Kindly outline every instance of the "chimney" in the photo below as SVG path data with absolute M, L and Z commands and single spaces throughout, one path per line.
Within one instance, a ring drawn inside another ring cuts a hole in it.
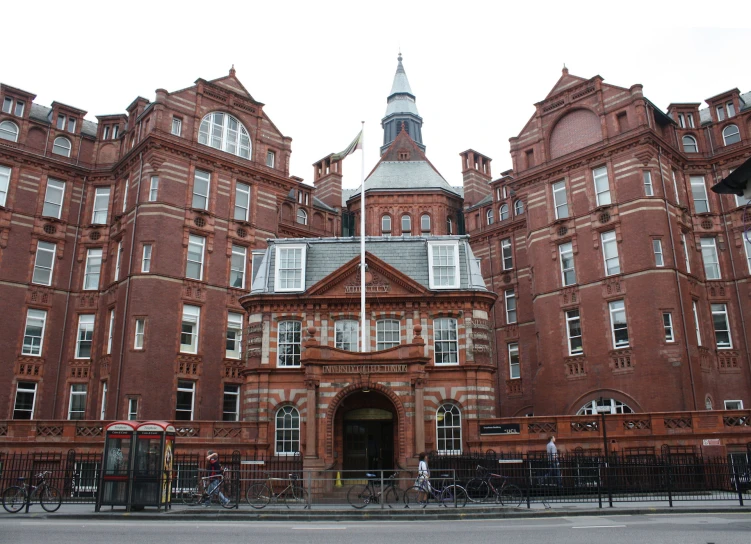
M 478 203 L 484 198 L 491 194 L 491 171 L 490 164 L 492 159 L 470 149 L 460 154 L 462 161 L 462 169 L 464 193 L 464 207 L 466 208 Z
M 316 197 L 330 207 L 340 209 L 342 206 L 342 161 L 334 159 L 332 154 L 314 164 L 314 192 Z

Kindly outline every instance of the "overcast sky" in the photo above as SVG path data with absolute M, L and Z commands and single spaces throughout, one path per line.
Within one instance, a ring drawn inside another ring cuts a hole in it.
M 366 173 L 376 164 L 383 137 L 381 123 L 396 67 L 399 48 L 421 117 L 428 158 L 452 185 L 462 185 L 459 154 L 470 147 L 492 158 L 493 177 L 510 168 L 508 137 L 516 136 L 560 76 L 564 62 L 572 74 L 587 78 L 600 74 L 607 83 L 627 87 L 641 82 L 645 95 L 664 111 L 670 102 L 698 102 L 731 88 L 751 91 L 751 34 L 747 2 L 646 1 L 614 2 L 501 2 L 320 1 L 212 2 L 81 1 L 23 3 L 25 14 L 2 26 L 6 52 L 0 56 L 1 82 L 38 94 L 36 102 L 47 106 L 56 100 L 88 111 L 88 117 L 121 112 L 138 95 L 153 101 L 155 89 L 177 90 L 191 85 L 198 78 L 212 79 L 226 75 L 231 65 L 254 99 L 265 104 L 265 112 L 283 133 L 293 139 L 290 173 L 312 183 L 312 162 L 344 148 L 366 122 Z M 358 153 L 344 162 L 345 187 L 359 186 L 360 164 Z

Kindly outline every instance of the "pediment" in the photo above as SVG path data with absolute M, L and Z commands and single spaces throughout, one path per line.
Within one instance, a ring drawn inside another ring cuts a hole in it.
M 428 290 L 422 285 L 366 251 L 365 258 L 367 267 L 366 278 L 366 297 L 386 297 L 428 294 Z M 330 296 L 339 298 L 346 297 L 359 298 L 361 291 L 361 281 L 359 265 L 360 260 L 358 256 L 316 283 L 307 292 L 307 296 Z

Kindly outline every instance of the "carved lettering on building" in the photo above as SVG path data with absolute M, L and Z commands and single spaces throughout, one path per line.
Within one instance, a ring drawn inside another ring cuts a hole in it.
M 474 329 L 489 330 L 488 322 L 485 320 L 471 320 L 471 324 Z
M 485 353 L 489 354 L 491 351 L 489 346 L 483 345 L 474 345 L 472 349 L 473 352 L 478 353 Z
M 325 374 L 365 374 L 388 373 L 407 373 L 407 365 L 324 365 L 321 371 Z
M 384 293 L 390 291 L 390 285 L 386 284 L 387 285 L 366 285 L 365 289 L 366 293 Z M 345 293 L 361 293 L 361 285 L 344 285 Z
M 489 339 L 488 338 L 487 334 L 481 333 L 472 333 L 471 338 L 474 340 L 483 340 L 487 341 Z

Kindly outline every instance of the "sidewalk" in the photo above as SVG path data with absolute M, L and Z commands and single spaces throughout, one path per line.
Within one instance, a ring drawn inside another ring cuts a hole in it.
M 486 505 L 468 505 L 463 508 L 441 507 L 433 504 L 424 509 L 407 508 L 381 509 L 380 505 L 371 505 L 361 510 L 355 509 L 349 505 L 314 505 L 309 509 L 294 508 L 290 509 L 272 505 L 258 511 L 241 502 L 239 509 L 228 510 L 216 505 L 209 508 L 175 505 L 169 510 L 159 512 L 154 508 L 146 508 L 141 511 L 126 512 L 124 508 L 103 507 L 98 514 L 93 504 L 65 504 L 55 513 L 46 513 L 38 503 L 32 505 L 28 515 L 22 511 L 13 515 L 0 508 L 0 522 L 11 519 L 112 520 L 154 520 L 215 521 L 219 520 L 236 521 L 345 521 L 350 522 L 380 520 L 407 520 L 454 519 L 515 519 L 572 516 L 601 516 L 690 513 L 696 514 L 751 513 L 751 500 L 742 507 L 731 501 L 690 501 L 675 503 L 673 509 L 664 501 L 616 503 L 612 509 L 604 502 L 601 509 L 592 503 L 552 503 L 548 509 L 542 503 L 533 503 L 531 508 L 508 508 Z

